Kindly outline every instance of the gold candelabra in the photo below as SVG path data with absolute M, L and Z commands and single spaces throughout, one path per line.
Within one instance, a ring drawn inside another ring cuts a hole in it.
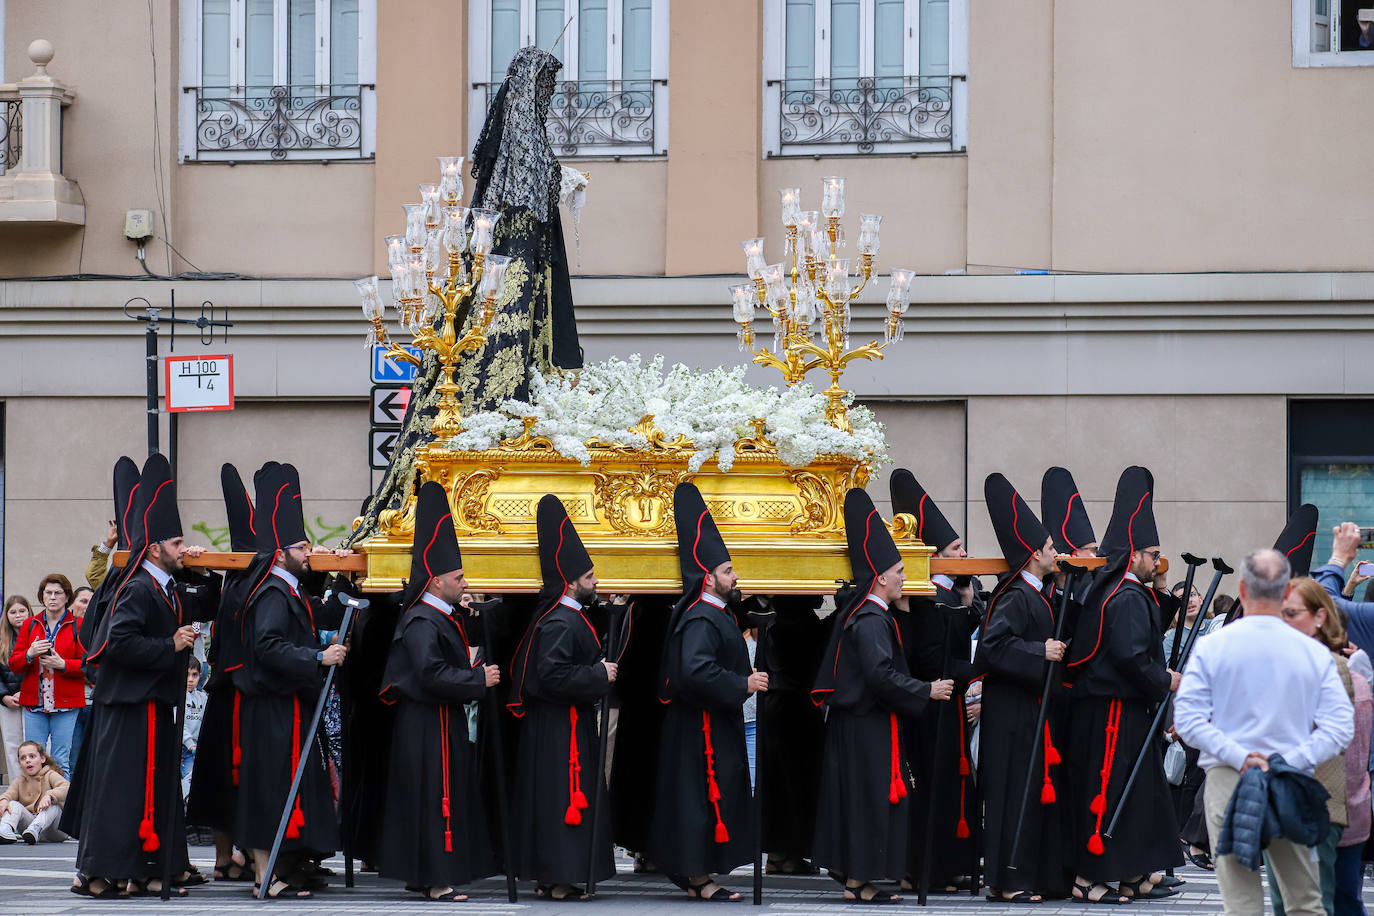
M 880 215 L 862 214 L 856 246 L 859 256 L 857 264 L 838 255 L 846 243 L 840 221 L 844 213 L 844 177 L 824 177 L 821 210 L 802 211 L 800 188 L 780 188 L 782 220 L 786 232 L 783 262 L 765 264 L 763 237 L 742 241 L 750 282 L 730 287 L 741 350 L 749 350 L 755 363 L 780 370 L 788 387 L 798 383 L 813 369 L 824 369 L 830 376 L 830 387 L 825 389 L 827 421 L 841 430 L 852 431 L 843 397 L 848 393 L 838 382 L 847 364 L 857 359 L 881 359 L 883 347 L 903 336 L 903 317 L 909 305 L 909 288 L 915 272 L 901 267 L 891 270 L 884 338 L 849 349 L 850 306 L 868 284 L 879 247 Z M 774 323 L 774 347 L 755 347 L 754 318 L 760 304 L 767 309 Z
M 421 204 L 404 206 L 406 233 L 386 237 L 391 275 L 393 305 L 400 324 L 411 335 L 410 346 L 436 355 L 440 363 L 438 412 L 430 427 L 434 437 L 444 441 L 462 432 L 461 404 L 453 375 L 456 363 L 464 352 L 477 349 L 486 341 L 503 287 L 509 257 L 491 254 L 499 213 L 491 209 L 461 207 L 463 157 L 437 157 L 441 167 L 441 182 L 420 185 Z M 364 316 L 371 324 L 367 342 L 386 346 L 388 357 L 420 368 L 423 359 L 390 338 L 384 324 L 385 310 L 374 275 L 355 281 L 361 297 Z M 466 334 L 459 335 L 474 307 L 478 310 Z

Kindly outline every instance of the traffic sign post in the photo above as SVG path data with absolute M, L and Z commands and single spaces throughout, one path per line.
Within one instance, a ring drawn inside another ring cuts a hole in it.
M 371 368 L 371 379 L 374 384 L 407 384 L 414 381 L 417 374 L 417 367 L 407 362 L 391 358 L 386 345 L 375 344 L 372 351 Z M 405 344 L 404 349 L 417 359 L 423 358 L 424 353 L 420 348 Z
M 164 385 L 167 411 L 171 413 L 233 410 L 234 404 L 233 354 L 214 355 L 164 358 Z

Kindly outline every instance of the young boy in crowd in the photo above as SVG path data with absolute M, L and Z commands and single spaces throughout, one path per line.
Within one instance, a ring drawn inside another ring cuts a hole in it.
M 181 759 L 181 775 L 183 798 L 189 793 L 191 777 L 199 734 L 207 700 L 207 693 L 199 688 L 202 666 L 200 660 L 193 656 L 189 660 L 186 687 L 187 691 L 185 721 Z

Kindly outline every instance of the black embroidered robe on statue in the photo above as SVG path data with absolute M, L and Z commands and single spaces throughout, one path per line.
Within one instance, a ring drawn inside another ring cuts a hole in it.
M 324 671 L 317 658 L 321 648 L 316 627 L 337 628 L 338 621 L 314 620 L 309 597 L 276 575 L 268 573 L 242 614 L 243 666 L 234 672 L 235 684 L 243 695 L 240 710 L 240 779 L 236 810 L 236 842 L 241 848 L 270 850 L 300 755 L 308 757 L 291 821 L 281 851 L 325 858 L 338 848 L 338 831 L 332 793 L 322 751 L 323 728 L 307 748 L 302 744 L 323 683 Z
M 475 770 L 473 746 L 469 739 L 464 704 L 482 698 L 486 689 L 483 669 L 471 667 L 463 621 L 421 601 L 404 614 L 392 641 L 383 678 L 382 700 L 395 706 L 385 806 L 376 845 L 379 875 L 401 880 L 411 887 L 457 887 L 496 873 L 483 801 Z
M 1069 742 L 1074 749 L 1072 764 L 1072 862 L 1078 874 L 1095 883 L 1110 883 L 1183 864 L 1175 808 L 1163 768 L 1163 744 L 1156 734 L 1112 838 L 1102 836 L 1116 810 L 1131 769 L 1143 745 L 1157 706 L 1171 695 L 1160 621 L 1161 610 L 1152 590 L 1127 578 L 1105 604 L 1097 652 L 1075 672 Z M 1104 796 L 1104 803 L 1093 804 L 1097 796 Z
M 530 629 L 525 670 L 512 672 L 513 678 L 522 679 L 520 739 L 511 808 L 517 844 L 518 875 L 545 884 L 580 884 L 587 879 L 595 843 L 595 868 L 598 881 L 616 874 L 609 825 L 610 814 L 602 775 L 597 768 L 599 746 L 595 702 L 607 696 L 611 687 L 601 660 L 601 643 L 584 612 L 556 602 Z M 593 810 L 598 810 L 598 837 L 592 838 Z
M 945 678 L 954 679 L 951 702 L 929 704 L 908 732 L 907 750 L 918 789 L 912 798 L 908 852 L 908 876 L 918 881 L 925 863 L 927 823 L 933 799 L 934 819 L 930 834 L 931 884 L 936 888 L 947 886 L 956 878 L 971 875 L 981 840 L 981 804 L 970 753 L 971 726 L 966 719 L 965 693 L 976 674 L 971 659 L 971 636 L 982 623 L 981 607 L 960 606 L 958 594 L 938 584 L 934 599 L 911 599 L 911 613 L 894 615 L 902 630 L 908 666 L 913 675 L 927 681 Z
M 172 855 L 172 874 L 179 874 L 188 867 L 183 800 L 180 789 L 180 743 L 174 718 L 175 706 L 185 695 L 185 658 L 173 650 L 172 635 L 200 609 L 178 595 L 170 597 L 145 568 L 132 571 L 100 626 L 100 642 L 89 654 L 101 667 L 92 699 L 94 709 L 84 743 L 91 748 L 80 811 L 82 834 L 76 862 L 78 872 L 92 877 L 150 879 L 162 876 L 164 855 Z M 172 804 L 172 833 L 168 834 L 168 805 Z
M 661 732 L 654 797 L 654 811 L 646 854 L 663 873 L 682 876 L 726 873 L 752 859 L 754 823 L 742 706 L 748 695 L 747 680 L 751 672 L 747 646 L 734 617 L 728 610 L 699 599 L 683 612 L 668 637 L 664 655 L 664 696 L 668 703 Z
M 993 597 L 975 659 L 976 669 L 985 675 L 981 719 L 978 778 L 984 801 L 984 866 L 987 886 L 1008 893 L 1022 890 L 1063 896 L 1069 884 L 1064 861 L 1066 842 L 1062 810 L 1068 802 L 1061 764 L 1055 764 L 1063 735 L 1053 704 L 1046 727 L 1050 735 L 1034 735 L 1046 666 L 1044 643 L 1054 635 L 1054 613 L 1046 598 L 1015 572 L 1016 579 Z M 1033 743 L 1042 751 L 1032 785 L 1016 869 L 1010 861 Z M 1051 702 L 1062 707 L 1065 699 L 1056 696 Z
M 896 622 L 889 610 L 869 598 L 835 624 L 844 627 L 834 660 L 822 658 L 822 666 L 833 665 L 833 689 L 815 696 L 828 707 L 827 726 L 813 851 L 816 864 L 857 880 L 899 879 L 905 874 L 911 791 L 916 790 L 903 744 L 909 720 L 926 710 L 931 685 L 910 676 Z

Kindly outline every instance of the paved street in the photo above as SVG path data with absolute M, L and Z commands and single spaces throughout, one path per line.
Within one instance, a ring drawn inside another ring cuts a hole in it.
M 4 912 L 35 916 L 119 911 L 124 914 L 161 912 L 162 902 L 154 898 L 120 901 L 95 901 L 76 897 L 67 891 L 73 872 L 76 843 L 0 847 L 0 900 Z M 360 875 L 354 890 L 343 889 L 342 882 L 308 901 L 277 902 L 273 905 L 306 912 L 339 914 L 376 912 L 433 914 L 438 908 L 402 891 L 396 883 L 379 881 L 375 875 Z M 659 877 L 631 875 L 628 860 L 621 860 L 619 877 L 599 885 L 595 910 L 620 913 L 697 912 L 702 905 L 690 901 Z M 824 878 L 767 878 L 763 909 L 771 916 L 828 916 L 855 911 L 841 902 L 836 885 Z M 459 911 L 477 916 L 502 916 L 520 911 L 547 913 L 586 911 L 582 903 L 556 903 L 535 900 L 532 885 L 522 885 L 520 904 L 507 903 L 502 880 L 490 880 L 470 888 L 471 901 L 455 905 Z M 1174 916 L 1220 913 L 1221 907 L 1214 875 L 1189 867 L 1180 874 L 1188 880 L 1180 895 L 1161 901 L 1131 905 Z M 170 904 L 203 912 L 234 913 L 259 907 L 250 897 L 247 884 L 210 884 L 190 889 L 191 897 Z M 980 898 L 932 897 L 928 912 L 976 914 L 1026 913 L 1061 914 L 1098 911 L 1071 901 L 1053 902 L 1037 909 L 987 904 Z M 210 848 L 193 848 L 193 861 L 208 874 L 213 861 Z M 748 897 L 749 875 L 741 871 L 728 884 Z M 1366 882 L 1366 903 L 1374 907 L 1374 894 Z M 327 863 L 342 874 L 342 859 Z M 906 905 L 915 908 L 915 895 L 907 895 Z

